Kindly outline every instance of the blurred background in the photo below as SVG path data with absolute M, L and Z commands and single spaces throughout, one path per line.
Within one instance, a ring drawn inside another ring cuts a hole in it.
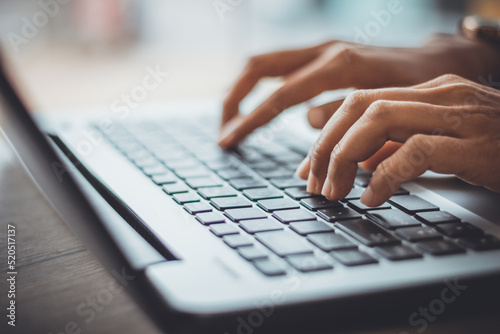
M 148 93 L 143 103 L 213 97 L 222 98 L 249 56 L 278 49 L 309 46 L 330 39 L 340 39 L 378 45 L 403 46 L 419 46 L 435 32 L 454 33 L 457 21 L 466 14 L 477 14 L 500 17 L 500 0 L 392 0 L 399 3 L 399 12 L 391 16 L 389 21 L 377 21 L 375 13 L 388 9 L 391 0 L 137 0 L 0 0 L 0 37 L 2 48 L 14 61 L 12 66 L 22 82 L 32 109 L 56 112 L 90 106 L 108 106 L 123 93 L 140 83 L 149 68 L 158 68 L 171 74 L 158 88 Z

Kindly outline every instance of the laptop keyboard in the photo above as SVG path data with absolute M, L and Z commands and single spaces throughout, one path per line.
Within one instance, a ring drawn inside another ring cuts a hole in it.
M 209 231 L 266 276 L 285 276 L 291 267 L 303 273 L 331 270 L 336 266 L 354 266 L 375 265 L 381 261 L 414 261 L 425 256 L 445 256 L 473 251 L 486 251 L 500 248 L 500 240 L 440 209 L 435 205 L 401 188 L 389 201 L 376 208 L 371 208 L 362 204 L 359 199 L 370 179 L 370 174 L 362 171 L 358 172 L 353 189 L 343 201 L 332 201 L 306 192 L 306 182 L 294 176 L 294 171 L 307 153 L 306 149 L 283 140 L 268 142 L 264 145 L 248 143 L 233 151 L 223 151 L 201 128 L 184 123 L 166 124 L 142 123 L 114 125 L 113 131 L 102 131 L 105 138 L 170 197 Z

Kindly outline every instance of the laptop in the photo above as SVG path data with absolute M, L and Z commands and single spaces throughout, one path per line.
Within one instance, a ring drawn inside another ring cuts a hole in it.
M 370 174 L 360 170 L 352 190 L 345 199 L 334 203 L 305 191 L 306 182 L 293 174 L 314 140 L 314 136 L 291 122 L 287 113 L 256 133 L 234 150 L 224 152 L 216 144 L 218 104 L 190 102 L 145 109 L 134 115 L 111 115 L 100 111 L 80 113 L 30 115 L 19 98 L 3 66 L 0 70 L 0 123 L 3 131 L 36 183 L 71 229 L 163 331 L 175 333 L 311 333 L 321 330 L 335 331 L 344 328 L 386 320 L 400 323 L 415 332 L 425 330 L 436 318 L 498 307 L 500 266 L 500 196 L 481 188 L 468 185 L 453 177 L 429 175 L 403 185 L 387 203 L 377 208 L 366 207 L 358 200 L 370 178 Z

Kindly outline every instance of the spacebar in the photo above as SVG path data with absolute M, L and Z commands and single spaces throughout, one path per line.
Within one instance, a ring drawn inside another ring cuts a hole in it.
M 299 254 L 312 253 L 313 250 L 309 244 L 303 239 L 287 231 L 273 231 L 271 232 L 263 232 L 255 234 L 257 240 L 259 241 L 272 251 L 279 256 L 286 256 L 290 255 Z

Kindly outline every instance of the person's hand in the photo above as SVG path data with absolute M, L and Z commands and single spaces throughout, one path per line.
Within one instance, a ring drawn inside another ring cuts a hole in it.
M 360 199 L 367 206 L 377 206 L 385 201 L 405 182 L 416 178 L 427 170 L 447 174 L 454 174 L 465 181 L 475 185 L 480 185 L 500 193 L 500 91 L 465 79 L 455 75 L 445 75 L 422 84 L 407 88 L 391 88 L 355 91 L 349 95 L 328 121 L 306 159 L 298 168 L 297 173 L 302 178 L 308 178 L 307 191 L 322 194 L 332 201 L 344 198 L 352 188 L 359 162 L 368 159 L 389 140 L 404 144 L 376 167 L 369 185 Z
M 374 47 L 338 41 L 328 42 L 311 48 L 282 51 L 256 56 L 250 59 L 243 72 L 224 102 L 219 143 L 224 149 L 234 146 L 259 126 L 264 125 L 286 108 L 310 99 L 324 91 L 345 88 L 358 88 L 362 89 L 414 85 L 447 73 L 454 73 L 476 81 L 481 74 L 486 78 L 487 74 L 500 67 L 498 50 L 489 44 L 458 37 L 439 35 L 422 47 L 413 49 Z M 260 79 L 266 77 L 283 77 L 284 85 L 279 89 L 248 116 L 240 116 L 238 107 L 243 98 L 251 91 Z M 321 128 L 340 105 L 342 101 L 335 101 L 310 111 L 309 120 L 313 126 Z

